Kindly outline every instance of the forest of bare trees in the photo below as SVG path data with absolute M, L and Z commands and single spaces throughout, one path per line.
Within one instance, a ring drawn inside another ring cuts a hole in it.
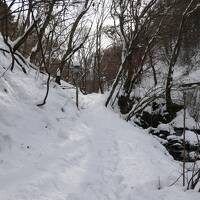
M 196 166 L 197 160 L 200 160 L 200 144 L 194 145 L 186 144 L 185 135 L 186 130 L 193 131 L 196 135 L 200 134 L 200 93 L 199 89 L 200 81 L 196 79 L 196 70 L 199 74 L 200 54 L 200 0 L 44 0 L 0 0 L 0 38 L 3 42 L 5 48 L 1 47 L 0 51 L 5 55 L 9 55 L 11 59 L 9 67 L 3 69 L 2 78 L 7 71 L 14 72 L 17 65 L 23 74 L 27 74 L 30 68 L 39 74 L 45 75 L 45 92 L 37 106 L 41 108 L 47 104 L 52 82 L 54 86 L 63 89 L 63 84 L 67 82 L 76 92 L 76 105 L 79 109 L 79 91 L 84 95 L 92 93 L 98 93 L 105 94 L 105 106 L 117 111 L 124 120 L 133 122 L 139 126 L 148 130 L 150 134 L 158 136 L 161 142 L 175 159 L 183 162 L 183 185 L 186 185 L 186 170 L 185 161 L 193 162 L 192 176 L 188 181 L 187 189 L 194 189 L 200 180 L 200 169 Z M 164 124 L 174 129 L 174 136 L 181 135 L 181 139 L 167 138 L 171 133 L 159 127 Z M 186 114 L 190 115 L 197 126 L 189 129 L 186 125 Z M 173 121 L 179 114 L 184 125 L 175 126 Z M 191 151 L 195 156 L 191 156 Z

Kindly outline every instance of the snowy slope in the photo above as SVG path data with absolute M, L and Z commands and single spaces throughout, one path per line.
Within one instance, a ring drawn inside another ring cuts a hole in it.
M 43 74 L 37 78 L 37 73 L 33 70 L 29 70 L 27 75 L 22 73 L 16 65 L 14 72 L 7 71 L 0 79 L 0 196 L 0 200 L 121 200 L 142 200 L 146 199 L 155 200 L 174 200 L 178 199 L 183 200 L 199 200 L 200 194 L 195 192 L 184 192 L 179 183 L 175 186 L 169 187 L 170 184 L 174 182 L 180 173 L 180 167 L 168 154 L 159 142 L 142 130 L 124 121 L 115 113 L 103 106 L 104 96 L 95 94 L 87 96 L 81 96 L 81 109 L 77 111 L 74 100 L 75 91 L 72 89 L 63 89 L 51 82 L 50 93 L 46 105 L 42 107 L 35 106 L 41 102 L 45 94 L 45 84 L 46 78 Z M 10 57 L 4 55 L 0 52 L 0 71 L 1 76 L 10 63 Z M 64 84 L 67 88 L 71 86 Z

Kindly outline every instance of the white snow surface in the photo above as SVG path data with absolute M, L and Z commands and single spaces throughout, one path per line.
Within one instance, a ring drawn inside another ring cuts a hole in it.
M 199 135 L 194 133 L 194 132 L 186 130 L 185 135 L 185 137 L 186 141 L 193 145 L 198 145 L 198 144 L 200 140 L 200 139 Z M 183 139 L 183 134 L 182 137 Z
M 178 112 L 176 118 L 174 119 L 173 120 L 170 124 L 171 124 L 175 127 L 179 128 L 183 128 L 184 126 L 184 111 L 182 110 Z M 189 129 L 195 129 L 197 127 L 197 123 L 195 122 L 194 118 L 191 117 L 187 109 L 186 111 L 185 126 Z
M 46 76 L 41 74 L 36 81 L 36 72 L 33 70 L 29 70 L 27 75 L 22 73 L 16 65 L 13 72 L 7 71 L 0 79 L 0 196 L 0 200 L 147 200 L 199 200 L 200 194 L 194 191 L 185 191 L 180 182 L 170 187 L 180 174 L 180 166 L 172 158 L 158 141 L 144 131 L 126 122 L 116 113 L 104 107 L 105 95 L 94 94 L 86 96 L 80 96 L 80 109 L 78 110 L 75 105 L 75 91 L 72 89 L 63 89 L 52 82 L 50 88 L 49 96 L 46 105 L 42 107 L 35 106 L 42 101 L 45 94 L 46 88 L 45 84 Z M 0 72 L 2 75 L 5 70 L 1 66 L 8 67 L 10 63 L 10 57 L 4 55 L 0 52 Z M 71 86 L 63 83 L 66 88 Z

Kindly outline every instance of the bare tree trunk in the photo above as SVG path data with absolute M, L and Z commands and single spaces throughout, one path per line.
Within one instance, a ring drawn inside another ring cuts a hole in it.
M 185 186 L 186 177 L 185 176 L 186 174 L 185 173 L 186 157 L 186 137 L 185 139 L 186 135 L 186 95 L 184 90 L 183 95 L 184 105 L 184 109 L 183 124 L 183 149 L 184 147 L 183 152 L 183 186 Z
M 42 41 L 43 37 L 45 33 L 45 31 L 51 20 L 51 16 L 53 11 L 54 5 L 55 7 L 56 0 L 53 0 L 49 2 L 49 8 L 44 22 L 41 28 L 38 28 L 38 39 Z M 31 53 L 30 57 L 30 61 L 33 62 L 35 61 L 36 56 L 38 53 L 40 49 L 40 46 L 38 42 L 36 45 L 36 49 L 35 47 L 34 49 Z
M 195 0 L 191 0 L 190 2 L 183 13 L 182 16 L 179 28 L 178 33 L 177 39 L 176 39 L 174 47 L 172 51 L 171 57 L 169 62 L 169 66 L 167 78 L 166 89 L 166 106 L 168 111 L 170 112 L 172 111 L 173 113 L 173 104 L 171 96 L 171 90 L 172 84 L 171 86 L 173 79 L 173 75 L 174 67 L 177 61 L 177 57 L 178 58 L 181 46 L 183 33 L 184 29 L 185 21 L 187 17 L 187 15 L 194 1 Z
M 152 69 L 154 81 L 154 86 L 158 85 L 157 84 L 157 76 L 155 68 L 153 61 L 153 56 L 151 51 L 149 51 L 149 58 L 150 66 Z

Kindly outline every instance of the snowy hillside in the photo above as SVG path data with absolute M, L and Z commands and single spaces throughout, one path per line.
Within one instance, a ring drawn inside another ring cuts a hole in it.
M 75 90 L 65 88 L 72 87 L 66 84 L 64 89 L 51 82 L 50 93 L 45 106 L 41 107 L 35 106 L 39 103 L 42 102 L 46 88 L 46 79 L 45 75 L 41 75 L 37 76 L 37 72 L 29 69 L 28 74 L 24 74 L 15 65 L 14 72 L 4 71 L 9 67 L 10 61 L 10 57 L 0 52 L 0 69 L 1 73 L 0 86 L 0 108 L 1 112 L 0 117 L 0 200 L 121 200 L 189 200 L 199 200 L 200 194 L 194 191 L 189 191 L 185 192 L 181 186 L 181 182 L 169 187 L 180 175 L 181 171 L 181 166 L 176 162 L 172 158 L 161 144 L 154 138 L 141 129 L 137 128 L 121 119 L 118 114 L 104 107 L 104 96 L 95 94 L 86 96 L 81 96 L 80 105 L 80 110 L 77 110 L 74 100 L 75 94 Z

